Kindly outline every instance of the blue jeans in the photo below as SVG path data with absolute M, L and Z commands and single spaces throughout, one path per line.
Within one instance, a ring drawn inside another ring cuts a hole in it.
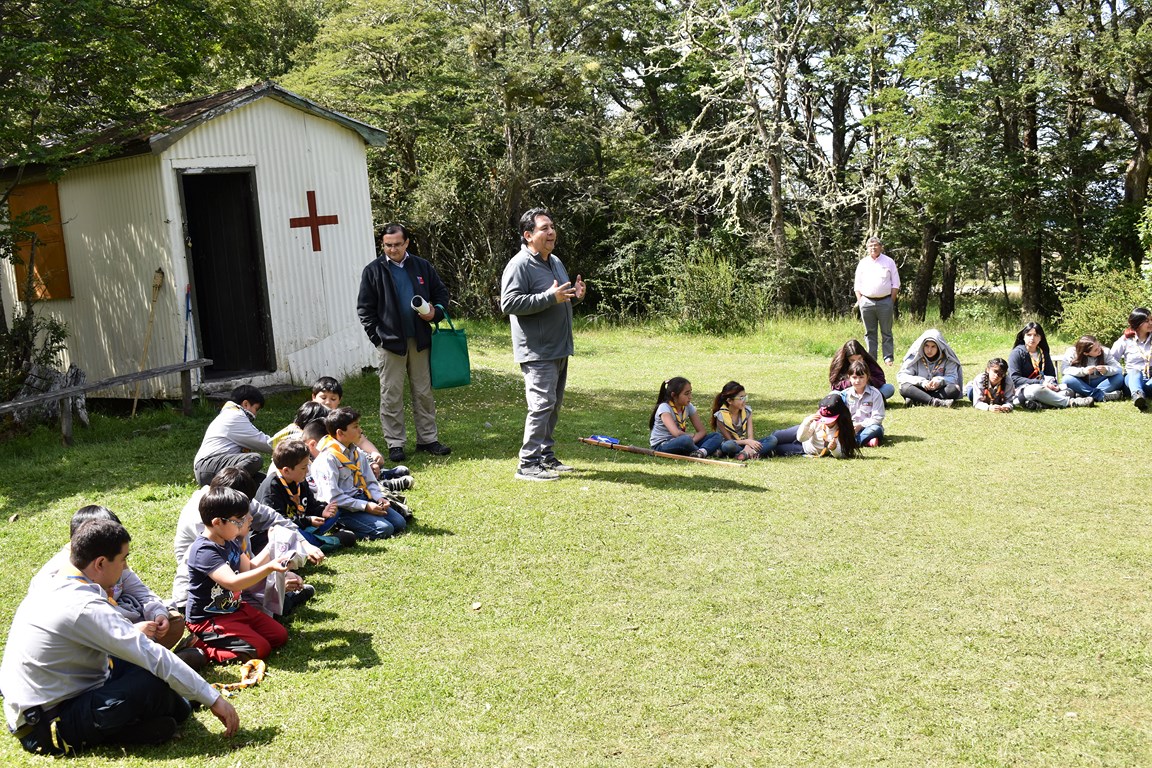
M 1122 389 L 1124 382 L 1124 373 L 1118 373 L 1111 376 L 1091 375 L 1084 377 L 1065 375 L 1062 379 L 1063 385 L 1078 396 L 1090 396 L 1097 402 L 1103 402 L 1105 394 Z
M 350 531 L 359 539 L 381 539 L 388 538 L 405 530 L 406 524 L 402 515 L 389 508 L 384 515 L 377 515 L 367 512 L 359 512 L 341 508 L 339 525 L 343 528 Z
M 699 448 L 711 455 L 719 450 L 723 441 L 722 437 L 717 431 L 705 435 L 698 443 L 694 441 L 692 435 L 685 433 L 651 447 L 655 450 L 680 455 L 688 455 Z
M 773 435 L 769 435 L 758 440 L 761 445 L 759 453 L 759 458 L 766 458 L 772 455 L 777 443 L 776 439 Z M 727 457 L 735 457 L 743 450 L 742 446 L 734 440 L 725 440 L 721 443 L 720 450 L 721 454 Z
M 884 434 L 883 425 L 878 424 L 874 425 L 869 425 L 856 434 L 857 446 L 865 446 L 870 439 L 875 438 L 881 439 Z
M 803 444 L 797 440 L 797 437 L 800 425 L 796 425 L 785 429 L 775 431 L 772 436 L 777 442 L 777 444 L 774 450 L 777 456 L 787 456 L 804 455 L 804 451 Z
M 1146 396 L 1152 396 L 1152 378 L 1145 378 L 1142 369 L 1136 369 L 1134 368 L 1127 371 L 1124 377 L 1124 382 L 1132 398 L 1135 398 L 1138 393 L 1142 393 Z
M 890 398 L 895 394 L 896 390 L 895 386 L 890 381 L 876 388 L 880 391 L 880 392 L 885 400 Z

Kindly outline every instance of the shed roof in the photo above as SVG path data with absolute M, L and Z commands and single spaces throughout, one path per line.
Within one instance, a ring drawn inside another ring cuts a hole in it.
M 329 109 L 283 88 L 274 82 L 266 81 L 261 83 L 229 91 L 209 95 L 142 113 L 94 133 L 77 151 L 77 156 L 89 155 L 97 148 L 101 149 L 97 161 L 115 159 L 147 154 L 159 154 L 202 123 L 268 96 L 288 105 L 325 119 L 331 120 L 357 133 L 368 146 L 385 146 L 387 138 L 385 131 Z

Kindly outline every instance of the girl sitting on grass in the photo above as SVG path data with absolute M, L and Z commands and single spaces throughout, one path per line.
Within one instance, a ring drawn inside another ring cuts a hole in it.
M 723 440 L 719 434 L 706 432 L 695 407 L 691 404 L 692 384 L 684 377 L 674 377 L 663 382 L 658 393 L 657 404 L 649 418 L 651 448 L 663 452 L 702 458 L 717 452 Z
M 905 406 L 930 405 L 940 407 L 950 407 L 962 396 L 963 381 L 962 368 L 958 357 L 937 329 L 928 329 L 911 346 L 905 356 L 897 376 L 901 396 L 905 398 Z
M 887 383 L 885 374 L 882 368 L 868 352 L 862 343 L 855 339 L 851 339 L 844 344 L 836 354 L 831 363 L 829 371 L 829 380 L 830 388 L 834 391 L 842 391 L 851 387 L 848 377 L 848 369 L 850 364 L 857 361 L 862 361 L 868 368 L 870 384 L 880 392 L 885 400 L 889 398 L 895 393 L 895 388 L 891 383 Z
M 1091 397 L 1097 402 L 1121 400 L 1123 396 L 1124 376 L 1122 370 L 1109 349 L 1104 349 L 1095 336 L 1085 335 L 1079 338 L 1073 347 L 1069 348 L 1064 359 L 1062 384 L 1075 395 Z
M 1028 322 L 1017 335 L 1014 347 L 1008 358 L 1009 374 L 1017 391 L 1017 399 L 1022 406 L 1030 410 L 1037 410 L 1043 406 L 1057 408 L 1093 406 L 1096 402 L 1090 397 L 1072 397 L 1068 390 L 1060 388 L 1056 382 L 1055 371 L 1046 337 L 1041 326 L 1035 322 Z
M 885 414 L 884 399 L 878 390 L 869 384 L 868 369 L 862 361 L 856 361 L 849 368 L 849 377 L 852 387 L 841 393 L 848 407 L 853 425 L 857 446 L 879 447 L 884 433 L 882 424 Z
M 710 424 L 711 428 L 718 431 L 723 439 L 719 450 L 721 455 L 745 460 L 770 457 L 776 443 L 773 437 L 769 436 L 763 440 L 755 439 L 754 434 L 751 409 L 746 402 L 747 398 L 744 387 L 737 382 L 729 381 L 713 401 L 713 413 Z
M 818 410 L 804 418 L 800 425 L 774 432 L 773 436 L 777 441 L 775 453 L 782 456 L 805 455 L 816 457 L 855 458 L 858 454 L 851 414 L 842 396 L 835 392 L 826 396 L 820 401 Z
M 1008 363 L 1002 358 L 997 357 L 988 361 L 985 371 L 974 379 L 969 386 L 969 393 L 974 407 L 979 410 L 1004 413 L 1013 411 L 1013 400 L 1015 396 L 1015 388 L 1011 379 L 1008 375 Z
M 1124 363 L 1125 383 L 1136 408 L 1144 412 L 1147 408 L 1147 397 L 1152 394 L 1152 313 L 1148 308 L 1137 307 L 1130 313 L 1128 327 L 1123 334 L 1114 344 L 1111 351 L 1116 360 Z

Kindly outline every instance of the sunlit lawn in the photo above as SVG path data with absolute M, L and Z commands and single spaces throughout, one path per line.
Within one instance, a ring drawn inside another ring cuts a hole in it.
M 512 480 L 523 419 L 521 380 L 503 326 L 471 325 L 474 385 L 438 394 L 442 440 L 455 450 L 447 459 L 412 458 L 418 486 L 408 495 L 420 522 L 409 535 L 334 556 L 308 576 L 321 594 L 292 620 L 290 645 L 273 655 L 265 683 L 236 697 L 243 732 L 228 742 L 209 713 L 198 713 L 177 742 L 155 749 L 102 749 L 74 765 L 867 765 L 1152 765 L 1148 491 L 1145 443 L 1152 420 L 1125 403 L 1059 412 L 988 414 L 973 410 L 905 409 L 895 398 L 886 423 L 891 442 L 854 463 L 795 458 L 728 467 L 664 461 L 583 446 L 576 437 L 603 433 L 646 446 L 648 417 L 661 379 L 687 375 L 702 411 L 729 377 L 746 385 L 760 432 L 798 423 L 824 392 L 828 358 L 858 327 L 849 322 L 791 320 L 769 323 L 756 335 L 723 339 L 677 337 L 655 328 L 579 329 L 559 436 L 560 457 L 581 470 L 558 483 L 523 483 Z M 134 535 L 134 567 L 162 595 L 171 584 L 171 527 L 192 486 L 191 459 L 215 407 L 205 403 L 191 420 L 170 409 L 149 411 L 134 422 L 99 415 L 68 450 L 48 428 L 3 445 L 0 461 L 1 630 L 5 633 L 31 574 L 64 542 L 70 513 L 95 501 L 116 509 Z M 1008 328 L 944 326 L 971 378 L 991 355 L 1006 355 L 1014 332 Z M 362 408 L 369 436 L 379 437 L 374 377 L 348 381 L 346 403 Z M 272 400 L 257 422 L 270 433 L 289 421 L 300 395 Z M 45 765 L 10 738 L 0 740 L 0 763 Z M 898 327 L 900 354 L 923 328 Z M 210 680 L 232 679 L 235 668 L 210 672 Z

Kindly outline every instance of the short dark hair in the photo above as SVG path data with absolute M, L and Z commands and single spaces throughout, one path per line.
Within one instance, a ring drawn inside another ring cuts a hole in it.
M 210 483 L 210 489 L 223 488 L 228 488 L 236 490 L 245 495 L 250 500 L 254 498 L 258 489 L 258 485 L 252 477 L 246 470 L 236 467 L 225 467 L 217 472 Z
M 279 442 L 272 452 L 272 462 L 278 469 L 293 468 L 310 456 L 309 450 L 303 441 L 295 439 L 286 439 Z
M 385 224 L 381 230 L 380 237 L 381 241 L 384 235 L 401 233 L 406 241 L 410 239 L 409 231 L 403 224 L 392 222 Z
M 328 435 L 335 437 L 338 430 L 347 430 L 350 425 L 359 421 L 361 417 L 359 413 L 350 407 L 341 407 L 330 412 L 325 418 L 325 425 Z
M 322 376 L 316 380 L 312 387 L 312 395 L 315 396 L 322 392 L 331 392 L 336 394 L 342 398 L 343 392 L 341 383 L 333 377 L 327 376 Z
M 329 413 L 329 409 L 320 403 L 311 400 L 299 406 L 293 423 L 301 429 L 310 423 L 317 420 L 321 420 Z
M 304 426 L 301 435 L 301 439 L 305 441 L 314 440 L 318 441 L 328 435 L 326 423 L 326 418 L 324 419 L 318 419 Z
M 70 536 L 74 535 L 81 525 L 92 520 L 110 520 L 117 523 L 121 523 L 120 519 L 111 511 L 100 505 L 87 505 L 77 510 L 72 517 L 70 523 Z
M 546 208 L 540 207 L 535 207 L 523 213 L 519 221 L 518 235 L 519 235 L 523 244 L 527 244 L 527 240 L 523 236 L 525 232 L 534 232 L 537 226 L 536 219 L 540 216 L 545 216 L 554 222 L 555 221 L 551 214 Z
M 265 398 L 262 392 L 255 386 L 248 384 L 243 384 L 234 388 L 230 394 L 229 401 L 240 404 L 246 401 L 252 404 L 263 406 L 265 403 Z
M 222 520 L 229 518 L 242 516 L 247 514 L 249 510 L 249 500 L 238 490 L 226 487 L 211 487 L 200 500 L 199 505 L 200 517 L 205 526 L 210 526 L 213 520 L 218 518 Z
M 131 541 L 131 536 L 120 523 L 110 520 L 93 519 L 81 524 L 72 535 L 70 541 L 70 563 L 77 568 L 83 569 L 102 556 L 110 560 L 119 555 L 125 544 Z

